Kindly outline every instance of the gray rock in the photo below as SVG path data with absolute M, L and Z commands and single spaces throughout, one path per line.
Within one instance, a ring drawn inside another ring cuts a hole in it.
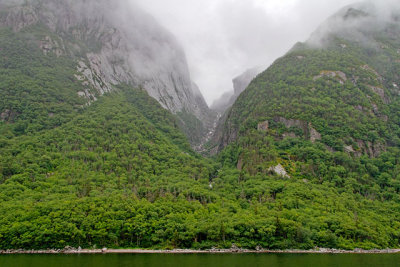
M 283 166 L 280 164 L 278 164 L 278 165 L 274 167 L 270 167 L 269 170 L 270 171 L 272 171 L 278 175 L 284 178 L 291 178 L 287 173 Z
M 314 143 L 318 140 L 321 140 L 322 137 L 320 133 L 312 127 L 311 123 L 309 124 L 310 138 L 311 142 Z
M 211 105 L 211 109 L 215 110 L 219 112 L 223 113 L 231 107 L 235 102 L 242 92 L 249 86 L 252 81 L 262 70 L 262 68 L 258 67 L 254 68 L 248 70 L 242 74 L 233 79 L 233 91 L 234 92 L 230 91 L 224 94 Z
M 5 26 L 10 27 L 15 31 L 17 32 L 21 30 L 26 27 L 36 24 L 39 20 L 37 14 L 34 9 L 30 6 L 16 6 L 12 8 L 11 8 L 7 14 L 7 15 L 3 17 L 2 21 L 0 21 L 0 24 Z
M 4 111 L 0 113 L 0 121 L 7 122 L 12 122 L 14 119 L 18 114 L 15 112 L 11 110 L 7 109 L 4 110 Z
M 281 117 L 279 117 L 275 120 L 278 122 L 282 123 L 286 128 L 297 127 L 301 128 L 305 128 L 307 124 L 304 122 L 300 120 L 294 119 L 288 119 Z
M 336 78 L 338 79 L 341 84 L 344 84 L 345 81 L 347 81 L 347 77 L 346 74 L 340 71 L 320 71 L 322 72 L 318 75 L 313 77 L 314 82 L 315 81 L 323 77 Z
M 165 108 L 174 113 L 185 111 L 194 115 L 201 121 L 207 123 L 210 116 L 210 111 L 199 90 L 192 83 L 185 55 L 176 38 L 156 22 L 152 17 L 135 6 L 131 7 L 127 1 L 119 0 L 114 1 L 100 0 L 77 1 L 69 0 L 47 0 L 37 1 L 33 0 L 21 1 L 20 5 L 15 5 L 16 1 L 12 2 L 12 6 L 6 7 L 8 1 L 2 0 L 0 5 L 3 12 L 0 18 L 0 26 L 10 27 L 17 31 L 38 23 L 47 26 L 52 35 L 45 36 L 38 44 L 44 54 L 54 53 L 58 56 L 69 55 L 77 59 L 77 70 L 76 79 L 82 83 L 83 89 L 79 92 L 80 96 L 87 98 L 89 104 L 103 94 L 114 90 L 115 86 L 121 83 L 143 88 Z
M 371 157 L 377 157 L 382 153 L 386 151 L 386 144 L 384 143 L 379 142 L 373 143 L 369 141 L 356 140 L 358 146 L 360 150 L 358 152 L 357 150 L 355 156 L 361 156 L 363 153 L 368 155 Z
M 368 87 L 376 94 L 379 95 L 382 100 L 385 104 L 389 104 L 390 103 L 390 99 L 385 95 L 385 92 L 383 88 L 379 87 L 377 87 L 369 85 Z
M 344 146 L 344 151 L 351 154 L 354 153 L 355 153 L 355 151 L 351 145 L 347 146 Z

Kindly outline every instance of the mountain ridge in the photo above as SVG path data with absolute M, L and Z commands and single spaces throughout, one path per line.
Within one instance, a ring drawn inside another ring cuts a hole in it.
M 360 32 L 380 44 L 370 47 L 341 35 L 329 34 L 320 44 L 300 43 L 255 78 L 217 125 L 216 137 L 202 135 L 203 125 L 195 115 L 184 110 L 172 113 L 139 84 L 136 88 L 130 83 L 106 84 L 103 61 L 101 39 L 110 51 L 122 45 L 112 27 L 105 29 L 104 18 L 86 16 L 82 9 L 82 16 L 79 26 L 68 31 L 52 31 L 46 26 L 22 19 L 19 10 L 10 22 L 17 27 L 0 27 L 0 212 L 0 249 L 32 249 L 76 247 L 142 248 L 163 249 L 186 248 L 201 249 L 223 248 L 272 249 L 311 249 L 316 247 L 335 248 L 348 250 L 398 248 L 400 244 L 400 120 L 399 77 L 400 49 L 398 20 L 378 32 Z M 212 157 L 204 157 L 191 148 L 185 135 L 212 141 L 202 147 L 219 153 Z M 166 71 L 167 77 L 155 78 L 183 85 L 190 79 L 172 79 Z M 351 10 L 346 19 L 368 13 Z M 66 19 L 56 28 L 69 29 L 70 22 Z M 145 60 L 148 56 L 144 45 L 139 58 Z M 124 75 L 124 62 L 116 64 Z M 193 84 L 194 97 L 202 97 Z M 9 14 L 2 9 L 0 22 Z M 100 93 L 96 86 L 107 89 Z M 54 1 L 55 5 L 69 3 Z
M 371 100 L 370 109 L 372 113 L 376 115 L 379 120 L 383 121 L 387 121 L 389 115 L 387 106 L 391 100 L 389 99 L 395 96 L 398 88 L 397 86 L 399 77 L 394 72 L 392 77 L 384 76 L 383 69 L 377 70 L 385 65 L 383 63 L 375 64 L 365 53 L 370 53 L 375 58 L 384 54 L 389 50 L 396 51 L 396 49 L 389 48 L 389 44 L 382 43 L 376 49 L 364 48 L 362 43 L 359 50 L 357 38 L 355 39 L 355 43 L 334 35 L 334 33 L 328 33 L 321 37 L 318 31 L 304 44 L 298 44 L 285 56 L 277 60 L 272 67 L 258 77 L 259 82 L 263 80 L 262 76 L 266 76 L 273 69 L 283 68 L 282 63 L 286 61 L 294 64 L 300 69 L 312 69 L 304 64 L 316 64 L 310 62 L 309 58 L 312 57 L 312 51 L 324 55 L 325 50 L 327 57 L 323 60 L 333 60 L 332 56 L 340 57 L 343 62 L 349 61 L 352 57 L 354 67 L 345 71 L 340 68 L 347 68 L 346 64 L 334 66 L 324 66 L 321 62 L 320 66 L 313 66 L 314 69 L 303 79 L 311 79 L 308 81 L 304 80 L 303 84 L 298 82 L 298 86 L 305 86 L 315 91 L 315 86 L 311 83 L 317 83 L 319 79 L 327 77 L 331 78 L 341 85 L 349 83 L 348 86 L 353 86 L 355 90 L 361 90 L 356 87 L 366 87 L 365 94 L 371 94 L 378 95 L 380 99 Z M 237 121 L 235 127 L 226 127 L 231 129 L 232 133 L 227 132 L 223 138 L 222 142 L 223 146 L 231 142 L 237 138 L 238 130 Z M 362 72 L 368 73 L 374 77 L 368 78 L 375 81 L 364 81 L 366 84 L 358 85 L 361 74 L 355 74 L 356 67 Z M 279 74 L 276 79 L 269 76 L 268 82 L 277 83 L 281 77 L 283 82 L 287 82 L 287 78 L 283 77 Z M 336 23 L 343 11 L 328 20 L 327 24 Z M 392 69 L 397 68 L 397 63 L 390 60 L 389 55 L 385 55 L 385 62 L 389 61 Z M 247 111 L 241 113 L 248 114 L 255 111 L 255 107 L 254 102 L 251 108 L 250 106 Z M 304 119 L 304 114 L 296 113 L 291 117 L 298 117 L 295 119 Z M 257 78 L 249 88 L 254 96 L 254 85 L 257 81 Z M 360 103 L 354 105 L 355 109 L 361 110 L 364 108 L 359 106 Z M 349 32 L 358 31 L 357 27 L 353 29 L 350 25 Z M 292 71 L 292 75 L 300 75 L 300 72 Z M 262 103 L 263 99 L 259 98 L 256 102 Z M 232 116 L 237 111 L 233 110 L 229 116 Z M 398 26 L 392 30 L 398 32 Z M 239 101 L 234 105 L 239 105 L 241 99 L 239 97 Z M 227 124 L 234 122 L 228 119 Z M 242 99 L 247 96 L 242 94 Z M 370 99 L 373 96 L 367 95 Z M 316 41 L 316 36 L 320 38 Z M 247 92 L 248 97 L 251 92 Z M 330 26 L 324 26 L 326 29 Z M 378 71 L 383 73 L 379 75 Z M 271 113 L 279 113 L 275 111 Z M 352 7 L 347 9 L 354 9 Z
M 49 33 L 44 33 L 36 37 L 39 46 L 45 55 L 51 53 L 57 56 L 66 56 L 74 58 L 77 62 L 75 78 L 86 88 L 77 94 L 86 100 L 89 104 L 103 94 L 114 90 L 115 85 L 124 83 L 143 88 L 165 108 L 176 114 L 180 112 L 186 112 L 194 115 L 199 122 L 205 124 L 197 131 L 204 132 L 208 128 L 213 116 L 198 88 L 193 87 L 184 52 L 173 35 L 163 28 L 149 15 L 123 1 L 119 1 L 111 3 L 107 1 L 86 1 L 82 2 L 45 0 L 39 1 L 31 0 L 18 5 L 13 1 L 2 1 L 3 5 L 9 8 L 3 8 L 0 23 L 4 26 L 11 27 L 14 32 L 20 32 L 25 28 L 43 24 L 43 31 L 49 28 Z M 183 128 L 187 122 L 182 120 Z

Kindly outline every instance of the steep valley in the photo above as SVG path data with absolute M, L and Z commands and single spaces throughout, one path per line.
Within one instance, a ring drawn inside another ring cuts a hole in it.
M 240 83 L 230 103 L 222 103 L 218 113 L 209 109 L 198 87 L 192 82 L 183 50 L 173 36 L 140 9 L 129 9 L 119 0 L 110 12 L 108 1 L 8 1 L 0 1 L 0 249 L 92 248 L 138 248 L 169 249 L 178 248 L 209 249 L 213 248 L 288 249 L 337 248 L 346 250 L 400 248 L 400 12 L 382 13 L 378 5 L 358 4 L 344 8 L 329 19 L 304 43 L 299 43 L 262 73 L 250 72 L 234 80 Z

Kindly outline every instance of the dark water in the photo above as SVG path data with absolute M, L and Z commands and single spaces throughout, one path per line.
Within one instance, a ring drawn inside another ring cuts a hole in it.
M 400 254 L 388 254 L 348 255 L 341 254 L 335 255 L 295 254 L 225 254 L 221 255 L 209 254 L 182 255 L 144 254 L 135 255 L 129 254 L 107 254 L 105 255 L 0 255 L 0 267 L 11 267 L 78 267 L 82 266 L 89 267 L 127 267 L 150 266 L 181 267 L 179 266 L 202 267 L 240 267 L 251 266 L 276 267 L 280 266 L 291 267 L 316 267 L 320 266 L 335 267 L 395 267 L 400 266 Z

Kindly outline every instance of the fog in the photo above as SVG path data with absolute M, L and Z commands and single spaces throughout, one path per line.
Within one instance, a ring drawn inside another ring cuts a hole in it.
M 308 41 L 308 44 L 319 47 L 329 44 L 329 36 L 333 34 L 342 38 L 351 40 L 363 46 L 379 49 L 382 45 L 369 33 L 387 30 L 387 24 L 399 24 L 400 5 L 400 1 L 388 0 L 382 0 L 377 2 L 373 1 L 369 1 L 353 4 L 350 9 L 347 7 L 343 8 L 319 26 L 313 33 Z
M 267 67 L 276 59 L 284 54 L 298 41 L 305 41 L 318 26 L 330 16 L 346 5 L 351 4 L 356 0 L 217 0 L 130 0 L 135 2 L 158 20 L 165 27 L 175 35 L 184 48 L 187 56 L 192 78 L 199 86 L 206 100 L 210 104 L 225 92 L 232 90 L 232 79 L 250 68 L 258 66 Z
M 150 60 L 140 58 L 142 54 L 159 64 L 160 60 L 170 67 L 171 58 L 180 56 L 175 44 L 175 38 L 166 33 L 162 36 L 158 34 L 149 34 L 149 31 L 160 32 L 154 23 L 148 23 L 149 17 L 128 9 L 120 15 L 116 8 L 116 2 L 126 3 L 130 1 L 134 11 L 136 4 L 155 18 L 161 25 L 172 33 L 183 47 L 187 57 L 192 80 L 198 85 L 206 100 L 209 105 L 215 100 L 225 93 L 233 90 L 232 79 L 254 67 L 265 69 L 276 59 L 286 53 L 296 42 L 308 40 L 312 33 L 315 42 L 319 42 L 320 36 L 341 26 L 343 21 L 337 20 L 332 23 L 323 23 L 328 18 L 347 5 L 352 4 L 358 0 L 122 0 L 117 1 L 101 0 L 109 4 L 110 10 L 105 13 L 114 13 L 115 22 L 120 26 L 128 27 L 127 32 L 134 32 L 133 40 L 141 40 L 144 48 L 138 47 L 138 53 L 132 61 L 135 69 L 148 73 L 148 68 L 153 72 L 154 64 L 142 65 Z M 375 15 L 384 19 L 390 14 L 394 7 L 400 8 L 400 0 L 368 0 L 378 6 L 378 10 Z M 13 3 L 39 0 L 0 0 L 0 3 Z M 174 44 L 170 50 L 167 46 L 168 42 Z M 81 3 L 77 0 L 68 0 L 74 3 Z M 146 53 L 140 53 L 144 49 L 149 49 Z M 90 9 L 92 13 L 101 13 L 94 10 Z M 134 27 L 140 24 L 144 27 Z

